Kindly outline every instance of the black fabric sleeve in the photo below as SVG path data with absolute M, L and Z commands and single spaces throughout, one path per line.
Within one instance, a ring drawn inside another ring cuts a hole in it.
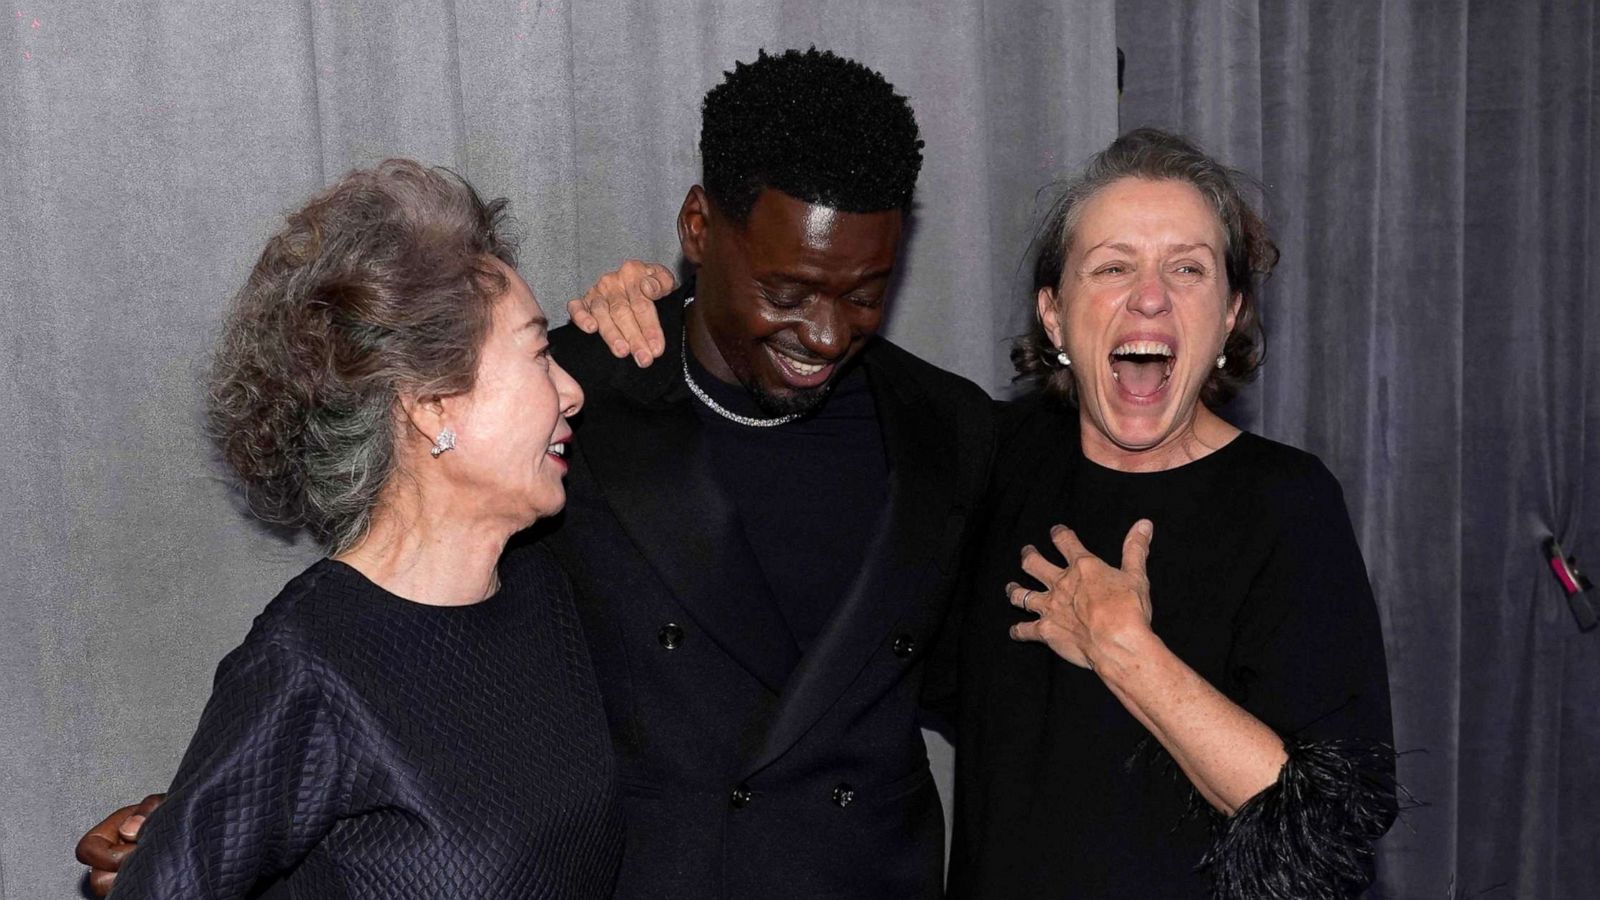
M 1008 404 L 986 399 L 979 407 L 983 415 L 974 431 L 976 451 L 972 455 L 978 462 L 973 466 L 968 503 L 971 513 L 959 547 L 955 588 L 946 614 L 925 662 L 924 677 L 919 697 L 921 727 L 937 732 L 953 743 L 958 725 L 960 644 L 968 605 L 978 599 L 976 585 L 982 548 L 982 536 L 988 532 L 998 491 L 996 459 L 998 429 Z
M 332 826 L 341 789 L 340 757 L 335 717 L 309 659 L 268 641 L 240 646 L 219 664 L 212 693 L 166 799 L 143 826 L 137 850 L 129 856 L 115 883 L 114 898 L 247 897 L 294 866 Z
M 1383 643 L 1375 602 L 1338 483 L 1319 462 L 1308 471 L 1272 492 L 1268 522 L 1274 531 L 1263 566 L 1255 578 L 1237 622 L 1229 673 L 1244 708 L 1284 737 L 1288 760 L 1276 781 L 1229 817 L 1218 817 L 1216 841 L 1206 859 L 1219 898 L 1346 898 L 1365 888 L 1373 878 L 1373 844 L 1388 828 L 1396 814 L 1392 730 Z

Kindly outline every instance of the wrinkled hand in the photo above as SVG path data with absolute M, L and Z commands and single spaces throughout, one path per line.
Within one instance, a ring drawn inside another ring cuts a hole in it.
M 672 291 L 676 281 L 667 267 L 637 260 L 626 260 L 619 268 L 604 275 L 579 298 L 568 302 L 567 307 L 572 323 L 587 334 L 599 332 L 617 358 L 623 358 L 631 353 L 639 366 L 646 367 L 665 352 L 665 342 L 654 302 Z
M 138 804 L 121 807 L 92 828 L 82 837 L 76 846 L 75 854 L 78 861 L 91 869 L 88 881 L 90 889 L 96 897 L 105 897 L 111 890 L 120 867 L 127 857 L 136 847 L 138 833 L 146 818 L 164 800 L 165 794 L 151 794 Z
M 1088 551 L 1069 528 L 1058 525 L 1052 529 L 1052 541 L 1068 562 L 1065 568 L 1055 566 L 1030 545 L 1023 549 L 1022 568 L 1046 588 L 1032 591 L 1014 582 L 1006 586 L 1009 602 L 1037 615 L 1039 619 L 1011 626 L 1010 633 L 1014 640 L 1043 642 L 1067 661 L 1090 670 L 1103 647 L 1130 634 L 1149 629 L 1152 612 L 1146 568 L 1154 525 L 1147 520 L 1138 520 L 1125 537 L 1120 568 L 1114 568 Z

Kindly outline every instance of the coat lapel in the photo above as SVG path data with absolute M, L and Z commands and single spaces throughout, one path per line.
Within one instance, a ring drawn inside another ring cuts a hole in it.
M 598 487 L 633 543 L 704 633 L 775 693 L 783 688 L 800 655 L 748 543 L 736 507 L 717 484 L 691 398 L 681 376 L 680 345 L 669 339 L 667 353 L 649 369 L 638 369 L 629 361 L 619 364 L 608 388 L 617 395 L 610 402 L 593 403 L 584 411 L 579 440 Z M 682 303 L 668 299 L 659 306 L 665 335 L 682 334 Z
M 873 353 L 863 354 L 890 465 L 889 502 L 856 580 L 833 618 L 790 676 L 763 748 L 750 767 L 752 772 L 761 770 L 785 753 L 819 720 L 853 682 L 874 653 L 880 650 L 896 622 L 917 605 L 929 602 L 925 585 L 951 549 L 943 539 L 950 511 L 950 491 L 956 480 L 953 438 L 943 430 L 920 386 L 890 365 L 875 364 Z

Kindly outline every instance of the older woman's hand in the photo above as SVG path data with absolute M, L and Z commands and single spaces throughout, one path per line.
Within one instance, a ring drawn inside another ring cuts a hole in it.
M 1068 562 L 1065 568 L 1054 565 L 1030 545 L 1022 550 L 1022 569 L 1046 587 L 1043 591 L 1025 588 L 1015 582 L 1006 585 L 1009 602 L 1039 616 L 1038 620 L 1016 624 L 1009 631 L 1014 640 L 1043 642 L 1069 663 L 1092 669 L 1102 648 L 1149 631 L 1152 610 L 1145 568 L 1153 533 L 1153 523 L 1139 519 L 1125 537 L 1120 568 L 1114 568 L 1087 550 L 1070 529 L 1059 525 L 1052 529 L 1052 541 Z

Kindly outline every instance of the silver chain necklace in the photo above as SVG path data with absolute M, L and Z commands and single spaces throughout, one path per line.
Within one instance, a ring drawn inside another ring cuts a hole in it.
M 681 360 L 684 379 L 693 394 L 708 408 L 723 418 L 748 427 L 772 427 L 782 425 L 796 420 L 801 415 L 797 413 L 771 418 L 758 418 L 741 415 L 725 408 L 708 395 L 694 380 L 687 362 L 689 354 L 687 346 L 687 322 L 685 322 L 681 340 Z M 685 309 L 693 302 L 694 298 L 689 296 L 684 303 Z

